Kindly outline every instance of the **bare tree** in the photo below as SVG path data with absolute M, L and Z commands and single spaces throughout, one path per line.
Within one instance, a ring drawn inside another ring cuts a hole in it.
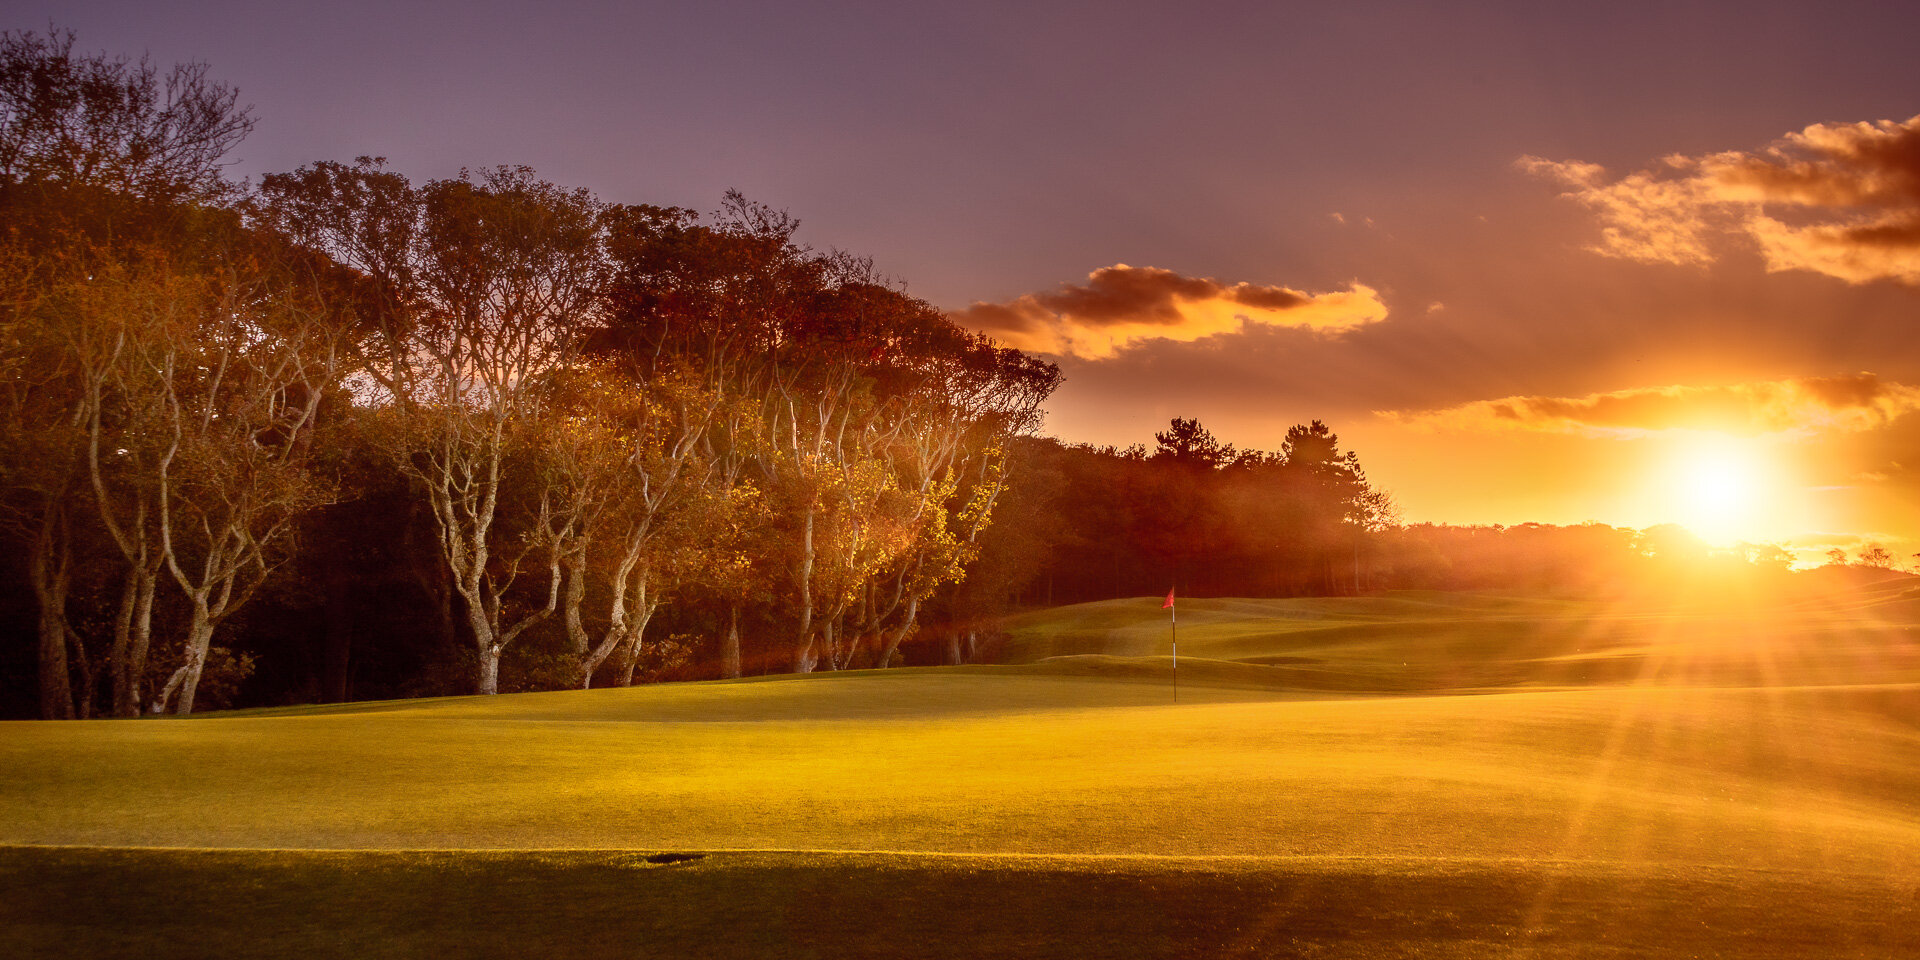
M 180 64 L 163 76 L 150 62 L 77 52 L 72 32 L 0 34 L 0 215 L 8 224 L 5 259 L 9 293 L 0 320 L 16 345 L 32 345 L 32 376 L 14 379 L 9 411 L 13 437 L 38 436 L 33 456 L 10 458 L 14 480 L 31 473 L 40 494 L 29 563 L 42 609 L 43 693 L 57 716 L 72 712 L 50 702 L 63 699 L 65 665 L 52 637 L 63 632 L 74 645 L 83 673 L 91 664 L 64 610 L 72 569 L 73 505 L 84 499 L 80 488 L 91 487 L 112 540 L 128 565 L 111 655 L 115 714 L 138 712 L 137 682 L 144 667 L 145 635 L 160 559 L 151 539 L 151 498 L 102 498 L 101 434 L 121 426 L 100 420 L 112 367 L 127 358 L 125 331 L 103 323 L 100 308 L 120 309 L 129 283 L 155 294 L 157 252 L 189 247 L 208 219 L 207 207 L 234 195 L 219 171 L 228 150 L 248 133 L 254 121 L 231 87 L 211 82 L 205 64 Z M 91 676 L 82 676 L 81 713 L 91 697 Z
M 1059 383 L 1058 369 L 977 338 L 962 337 L 938 351 L 927 351 L 913 364 L 914 386 L 899 416 L 906 425 L 892 455 L 904 487 L 913 492 L 914 540 L 891 572 L 882 603 L 875 605 L 868 631 L 880 639 L 875 665 L 887 666 L 903 641 L 916 629 L 920 606 L 942 585 L 963 581 L 1005 486 L 1009 441 L 1038 427 L 1039 405 Z
M 83 387 L 78 412 L 84 426 L 86 474 L 98 517 L 125 565 L 122 591 L 114 620 L 110 662 L 114 716 L 138 715 L 151 642 L 153 605 L 164 561 L 158 530 L 158 489 L 152 481 L 156 456 L 150 429 L 154 412 L 149 405 L 157 391 L 149 389 L 136 358 L 144 318 L 169 315 L 180 291 L 165 270 L 146 265 L 112 265 L 87 280 L 85 296 L 77 297 L 67 334 Z
M 566 438 L 571 490 L 587 492 L 562 561 L 567 570 L 565 621 L 579 664 L 579 684 L 589 687 L 594 673 L 616 650 L 624 653 L 620 685 L 629 684 L 651 616 L 703 555 L 695 545 L 706 534 L 720 475 L 704 448 L 708 430 L 724 400 L 697 376 L 669 367 L 656 367 L 650 375 L 628 376 L 602 366 L 591 391 L 556 436 Z M 600 637 L 591 643 L 581 618 L 591 549 L 597 541 L 605 544 L 606 615 Z
M 536 179 L 526 168 L 500 168 L 484 174 L 431 183 L 423 191 L 417 278 L 429 304 L 411 339 L 411 356 L 425 362 L 405 381 L 407 415 L 420 444 L 404 451 L 403 468 L 423 486 L 436 519 L 443 554 L 463 603 L 476 657 L 475 692 L 497 693 L 500 652 L 527 629 L 552 615 L 558 604 L 562 578 L 560 545 L 577 509 L 552 476 L 531 478 L 532 521 L 514 543 L 495 536 L 513 446 L 537 432 L 548 413 L 551 381 L 572 360 L 595 313 L 601 277 L 598 204 L 583 191 L 568 191 Z M 544 559 L 548 584 L 545 603 L 515 615 L 508 606 L 509 592 L 527 561 Z
M 219 171 L 226 155 L 253 127 L 251 108 L 239 105 L 236 89 L 210 81 L 205 63 L 180 64 L 163 77 L 149 61 L 74 52 L 76 37 L 71 31 L 54 31 L 45 37 L 25 31 L 0 34 L 0 181 L 67 188 L 94 187 L 127 192 L 152 200 L 205 202 L 230 190 Z
M 581 525 L 599 498 L 565 463 L 566 451 L 554 446 L 556 388 L 597 320 L 604 276 L 601 205 L 583 190 L 567 190 L 538 179 L 525 167 L 501 167 L 415 187 L 375 159 L 362 157 L 352 166 L 322 162 L 264 179 L 258 217 L 349 268 L 363 280 L 353 306 L 358 320 L 349 343 L 356 395 L 384 425 L 377 433 L 402 470 L 424 492 L 453 594 L 457 596 L 475 659 L 474 689 L 497 693 L 499 660 L 504 647 L 559 609 L 566 565 L 579 555 Z M 522 604 L 517 587 L 530 568 L 545 572 L 544 599 Z
M 182 661 L 155 700 L 156 713 L 173 703 L 178 713 L 190 714 L 214 633 L 222 621 L 244 604 L 286 556 L 296 520 L 309 509 L 329 501 L 332 492 L 310 467 L 313 450 L 308 438 L 326 388 L 333 380 L 336 356 L 324 306 L 251 277 L 229 276 L 214 307 L 199 323 L 149 345 L 145 358 L 160 389 L 157 426 L 165 438 L 155 475 L 161 553 L 168 573 L 191 607 Z
M 105 271 L 95 276 L 71 331 L 73 356 L 81 358 L 87 471 L 100 519 L 128 567 L 114 643 L 116 713 L 136 702 L 147 655 L 156 582 L 164 572 L 180 590 L 191 608 L 180 662 L 152 705 L 190 713 L 214 633 L 283 559 L 296 517 L 328 496 L 311 469 L 310 429 L 334 369 L 330 321 L 321 290 L 299 288 L 304 278 L 282 261 L 268 239 L 235 230 L 217 256 L 181 264 L 158 256 L 138 269 Z

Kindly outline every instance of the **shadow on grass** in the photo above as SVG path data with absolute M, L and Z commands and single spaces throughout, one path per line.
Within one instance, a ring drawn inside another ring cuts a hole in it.
M 1170 957 L 1642 957 L 1887 957 L 1920 955 L 1914 881 L 1721 869 L 1631 868 L 1578 864 L 1015 857 L 810 853 L 200 851 L 0 847 L 0 955 L 16 957 Z

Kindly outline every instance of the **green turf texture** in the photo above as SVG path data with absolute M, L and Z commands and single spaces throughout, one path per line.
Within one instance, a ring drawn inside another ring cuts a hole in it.
M 1867 878 L 1834 879 L 1715 868 L 1656 869 L 1537 863 L 1528 870 L 1473 863 L 977 857 L 893 854 L 719 854 L 659 865 L 640 854 L 612 852 L 505 853 L 140 851 L 12 848 L 0 852 L 0 865 L 35 879 L 0 902 L 0 921 L 10 956 L 379 957 L 1377 957 L 1903 957 L 1920 950 L 1910 884 Z M 105 916 L 93 924 L 72 924 L 77 904 Z
M 0 747 L 0 955 L 13 956 L 1716 956 L 1904 956 L 1920 947 L 1920 640 L 1908 591 L 1897 585 L 1811 605 L 1727 597 L 1712 607 L 1599 604 L 1430 593 L 1341 600 L 1182 600 L 1177 688 L 1159 600 L 1116 601 L 1030 613 L 1016 622 L 1005 665 L 231 713 L 178 721 L 4 724 Z

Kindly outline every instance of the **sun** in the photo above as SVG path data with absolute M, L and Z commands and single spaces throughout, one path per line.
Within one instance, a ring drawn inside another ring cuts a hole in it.
M 1731 516 L 1743 513 L 1750 507 L 1759 482 L 1748 464 L 1723 459 L 1701 459 L 1689 465 L 1683 478 L 1685 498 L 1692 514 L 1699 516 Z
M 1733 541 L 1757 539 L 1769 519 L 1765 508 L 1771 482 L 1772 466 L 1756 448 L 1732 438 L 1717 438 L 1691 446 L 1675 459 L 1664 481 L 1668 484 L 1670 508 L 1676 515 L 1672 518 L 1715 546 L 1729 546 Z

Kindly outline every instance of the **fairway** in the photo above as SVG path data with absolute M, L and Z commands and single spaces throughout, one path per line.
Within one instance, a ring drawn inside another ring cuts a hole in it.
M 1907 588 L 1896 585 L 1829 604 L 1672 608 L 1424 593 L 1341 600 L 1182 600 L 1177 686 L 1159 600 L 1112 601 L 1031 613 L 1014 622 L 1005 664 L 217 714 L 188 720 L 5 724 L 0 751 L 0 953 L 146 956 L 249 955 L 421 956 L 452 944 L 457 954 L 623 956 L 1489 956 L 1893 956 L 1920 949 L 1920 641 Z

